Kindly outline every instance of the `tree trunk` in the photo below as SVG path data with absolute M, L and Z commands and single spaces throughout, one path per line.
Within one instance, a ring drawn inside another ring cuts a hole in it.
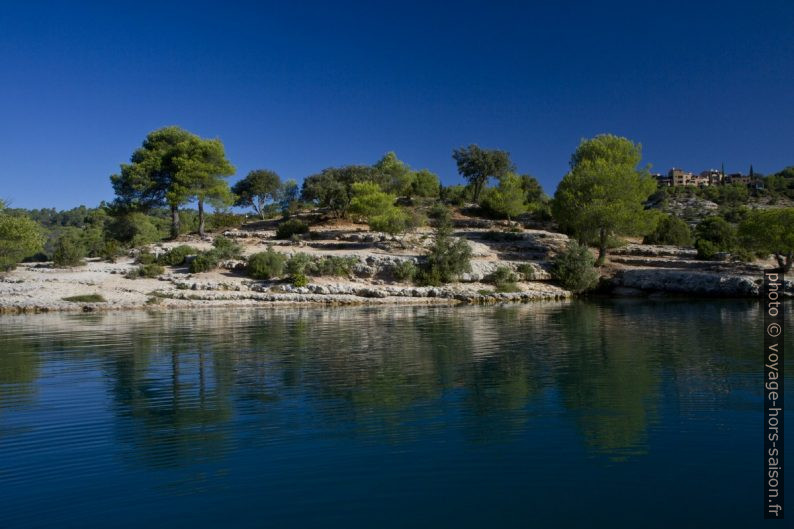
M 171 234 L 172 238 L 178 238 L 180 231 L 180 221 L 178 207 L 172 204 L 171 209 L 172 222 L 171 225 Z
M 205 221 L 204 206 L 204 202 L 202 198 L 198 198 L 198 215 L 199 219 L 198 232 L 199 236 L 203 238 L 205 235 Z
M 254 202 L 254 206 L 261 219 L 261 220 L 265 220 L 264 207 L 264 202 L 260 200 L 256 200 L 256 202 Z
M 596 262 L 596 266 L 601 266 L 605 263 L 607 255 L 607 234 L 605 229 L 601 229 L 599 233 L 599 251 L 598 256 Z

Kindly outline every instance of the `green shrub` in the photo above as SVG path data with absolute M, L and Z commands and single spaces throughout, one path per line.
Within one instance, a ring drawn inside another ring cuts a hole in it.
M 62 300 L 70 302 L 93 303 L 102 302 L 106 302 L 105 298 L 99 294 L 86 294 L 84 295 L 79 295 L 67 297 L 62 298 Z
M 737 236 L 736 229 L 722 217 L 711 216 L 705 219 L 698 224 L 695 230 L 696 236 L 695 248 L 697 249 L 699 258 L 708 260 L 714 258 L 718 253 L 725 252 L 732 252 L 737 245 Z
M 147 264 L 144 264 L 138 267 L 138 277 L 155 278 L 164 273 L 165 270 L 163 266 L 155 263 L 151 263 Z
M 286 263 L 285 269 L 286 273 L 292 276 L 300 274 L 305 274 L 307 269 L 313 265 L 315 259 L 304 253 L 296 253 L 289 257 Z
M 236 259 L 241 257 L 242 253 L 242 247 L 235 241 L 224 236 L 217 236 L 213 242 L 214 253 L 216 254 L 219 259 Z
M 308 285 L 308 279 L 306 275 L 301 273 L 291 275 L 290 280 L 291 284 L 295 287 L 304 287 Z
M 413 261 L 405 260 L 393 265 L 392 271 L 393 276 L 399 281 L 406 281 L 408 282 L 413 281 L 417 274 L 417 268 Z
M 12 270 L 18 263 L 42 250 L 44 243 L 44 238 L 41 227 L 37 222 L 26 217 L 18 217 L 0 213 L 0 271 Z
M 307 274 L 315 276 L 332 276 L 336 277 L 347 276 L 352 272 L 353 266 L 359 261 L 354 257 L 348 257 L 326 256 L 315 261 L 312 266 L 307 269 Z
M 466 241 L 452 237 L 452 228 L 448 208 L 434 209 L 433 214 L 435 226 L 435 241 L 431 247 L 424 266 L 418 277 L 421 283 L 435 286 L 452 281 L 461 274 L 470 271 L 471 248 Z
M 55 266 L 62 267 L 68 267 L 80 265 L 84 257 L 86 257 L 86 250 L 80 239 L 79 234 L 67 232 L 56 241 L 53 257 L 53 262 Z
M 247 271 L 249 276 L 258 279 L 269 279 L 281 276 L 284 270 L 286 259 L 284 255 L 274 251 L 271 247 L 267 251 L 254 254 L 248 258 Z
M 198 254 L 190 261 L 189 268 L 189 273 L 197 273 L 206 272 L 214 269 L 218 266 L 219 258 L 215 252 L 211 250 L 212 251 L 203 252 Z
M 121 246 L 118 241 L 111 239 L 106 239 L 100 252 L 99 257 L 108 262 L 115 262 L 118 257 L 122 255 L 123 251 Z
M 108 226 L 110 234 L 112 238 L 129 245 L 135 247 L 153 243 L 163 239 L 163 234 L 156 224 L 158 219 L 151 217 L 139 212 L 135 212 L 119 216 L 113 219 Z
M 505 266 L 499 266 L 497 269 L 486 277 L 486 281 L 493 284 L 498 292 L 514 292 L 520 290 L 516 284 L 518 277 L 511 269 Z
M 692 243 L 692 233 L 687 223 L 680 219 L 670 215 L 666 215 L 660 219 L 654 231 L 644 237 L 643 244 L 662 244 L 680 246 L 690 246 Z
M 714 243 L 710 241 L 703 239 L 698 239 L 695 244 L 695 247 L 697 251 L 697 258 L 704 260 L 710 260 L 714 258 L 716 254 L 720 252 L 719 247 Z
M 206 222 L 208 230 L 214 231 L 219 230 L 239 227 L 245 222 L 246 218 L 244 215 L 237 214 L 229 212 L 215 212 L 207 216 Z
M 142 250 L 138 255 L 135 262 L 138 264 L 145 265 L 155 263 L 156 259 L 155 255 L 147 250 Z
M 186 259 L 190 255 L 196 255 L 200 252 L 195 248 L 188 245 L 181 245 L 172 248 L 158 257 L 158 263 L 169 266 L 179 266 L 184 264 Z
M 278 225 L 276 233 L 276 238 L 281 239 L 290 239 L 294 235 L 309 234 L 309 225 L 305 222 L 298 219 L 290 219 Z
M 578 293 L 594 288 L 598 282 L 599 278 L 598 270 L 594 267 L 596 260 L 587 247 L 572 240 L 565 250 L 555 256 L 552 262 L 552 276 L 558 280 L 563 287 L 573 292 Z
M 536 278 L 536 272 L 535 267 L 527 263 L 524 263 L 517 266 L 517 272 L 522 276 L 523 281 L 534 281 Z

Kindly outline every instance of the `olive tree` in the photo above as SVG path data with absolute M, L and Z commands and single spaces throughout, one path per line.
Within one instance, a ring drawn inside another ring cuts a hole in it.
M 280 200 L 281 182 L 280 177 L 275 171 L 264 169 L 257 169 L 249 172 L 246 177 L 239 181 L 231 188 L 236 197 L 234 205 L 243 207 L 248 206 L 252 207 L 257 214 L 263 219 L 265 218 L 265 206 L 268 202 Z
M 473 201 L 479 202 L 481 192 L 490 178 L 500 178 L 514 169 L 508 152 L 494 149 L 483 149 L 473 143 L 467 147 L 455 149 L 452 156 L 456 163 L 459 174 L 468 180 L 473 189 Z

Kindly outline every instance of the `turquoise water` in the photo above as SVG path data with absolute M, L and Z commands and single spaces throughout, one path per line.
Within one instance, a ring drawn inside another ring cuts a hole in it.
M 761 317 L 758 303 L 725 301 L 681 302 L 616 301 L 532 304 L 497 307 L 418 307 L 263 310 L 219 309 L 201 312 L 7 316 L 0 318 L 0 528 L 67 527 L 479 527 L 755 527 L 761 521 Z

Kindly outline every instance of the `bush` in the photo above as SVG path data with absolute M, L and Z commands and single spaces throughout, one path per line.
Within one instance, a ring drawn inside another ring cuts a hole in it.
M 258 253 L 251 255 L 248 259 L 247 271 L 249 276 L 258 279 L 269 279 L 283 275 L 286 259 L 284 255 L 274 251 L 271 247 L 267 251 Z
M 534 267 L 529 264 L 525 263 L 517 266 L 517 271 L 522 277 L 523 281 L 534 281 L 536 278 L 536 271 Z
M 516 284 L 518 277 L 512 270 L 505 266 L 499 266 L 496 270 L 487 277 L 486 281 L 493 284 L 498 292 L 514 292 L 520 290 Z
M 290 219 L 278 225 L 276 233 L 276 239 L 288 239 L 292 237 L 292 235 L 300 235 L 309 233 L 309 225 L 305 222 L 298 219 Z
M 163 265 L 172 266 L 179 266 L 184 264 L 188 255 L 196 255 L 200 252 L 195 248 L 188 245 L 180 245 L 169 250 L 158 257 L 158 263 Z
M 417 268 L 413 261 L 405 260 L 393 265 L 392 270 L 392 274 L 396 280 L 408 282 L 413 281 L 417 274 Z
M 84 257 L 86 257 L 86 250 L 81 241 L 78 234 L 67 232 L 56 241 L 53 257 L 53 262 L 56 267 L 68 267 L 80 265 Z
M 449 211 L 445 208 L 433 210 L 433 215 L 435 219 L 435 240 L 431 248 L 424 267 L 419 276 L 420 283 L 435 286 L 452 281 L 462 273 L 470 271 L 471 248 L 466 241 L 452 237 L 452 230 Z
M 710 241 L 703 239 L 698 239 L 695 244 L 695 247 L 697 251 L 697 258 L 704 260 L 710 260 L 714 258 L 716 254 L 720 252 L 719 247 L 714 243 Z
M 555 256 L 552 262 L 552 274 L 560 283 L 563 287 L 573 292 L 578 293 L 592 289 L 598 283 L 599 277 L 598 271 L 594 267 L 596 260 L 587 247 L 572 240 L 565 250 Z
M 315 261 L 307 270 L 307 274 L 315 276 L 348 276 L 352 272 L 353 266 L 359 261 L 354 257 L 348 257 L 326 256 Z
M 470 186 L 456 185 L 441 188 L 441 199 L 447 203 L 457 206 L 462 206 L 473 201 L 473 193 Z
M 301 273 L 291 275 L 290 279 L 291 283 L 294 287 L 304 287 L 308 285 L 308 279 L 306 275 Z
M 690 246 L 692 243 L 692 233 L 687 223 L 680 219 L 670 215 L 661 218 L 654 231 L 650 234 L 645 236 L 643 242 L 645 244 L 663 244 L 679 246 Z
M 207 216 L 207 229 L 212 231 L 239 227 L 245 222 L 246 218 L 244 215 L 237 214 L 229 212 L 215 212 Z
M 138 255 L 135 262 L 139 264 L 145 265 L 154 263 L 156 260 L 156 256 L 147 250 L 142 250 Z
M 119 242 L 112 239 L 109 239 L 105 241 L 103 246 L 99 254 L 99 257 L 106 261 L 111 263 L 115 262 L 118 257 L 123 254 L 123 250 Z
M 12 270 L 18 263 L 42 250 L 44 239 L 40 225 L 36 222 L 26 217 L 13 216 L 0 213 L 0 271 Z
M 730 252 L 734 250 L 737 244 L 737 240 L 736 229 L 722 217 L 711 216 L 705 219 L 696 227 L 695 231 L 697 239 L 694 247 L 698 250 L 698 257 L 702 259 L 713 259 L 716 254 L 723 252 Z
M 197 273 L 206 272 L 214 269 L 218 266 L 219 258 L 213 250 L 206 252 L 202 252 L 196 255 L 194 259 L 190 261 L 189 268 L 189 273 Z
M 285 269 L 286 273 L 292 276 L 301 274 L 305 274 L 307 269 L 313 265 L 314 261 L 310 256 L 304 253 L 296 253 L 289 257 L 286 263 Z
M 213 242 L 213 251 L 219 259 L 233 259 L 240 258 L 242 254 L 242 247 L 235 241 L 224 236 L 217 236 Z
M 139 212 L 135 212 L 116 217 L 113 221 L 109 223 L 109 231 L 112 238 L 134 247 L 141 246 L 159 241 L 163 238 L 163 234 L 154 223 L 158 220 Z
M 285 272 L 289 275 L 303 274 L 311 276 L 348 276 L 352 272 L 353 266 L 359 261 L 354 257 L 340 257 L 334 256 L 312 257 L 304 253 L 296 253 L 290 257 L 285 263 Z
M 89 303 L 106 302 L 105 298 L 99 294 L 87 294 L 83 295 L 79 295 L 67 297 L 62 298 L 63 301 L 74 302 Z
M 155 278 L 164 273 L 165 271 L 164 267 L 158 264 L 153 263 L 141 265 L 137 270 L 138 277 Z

